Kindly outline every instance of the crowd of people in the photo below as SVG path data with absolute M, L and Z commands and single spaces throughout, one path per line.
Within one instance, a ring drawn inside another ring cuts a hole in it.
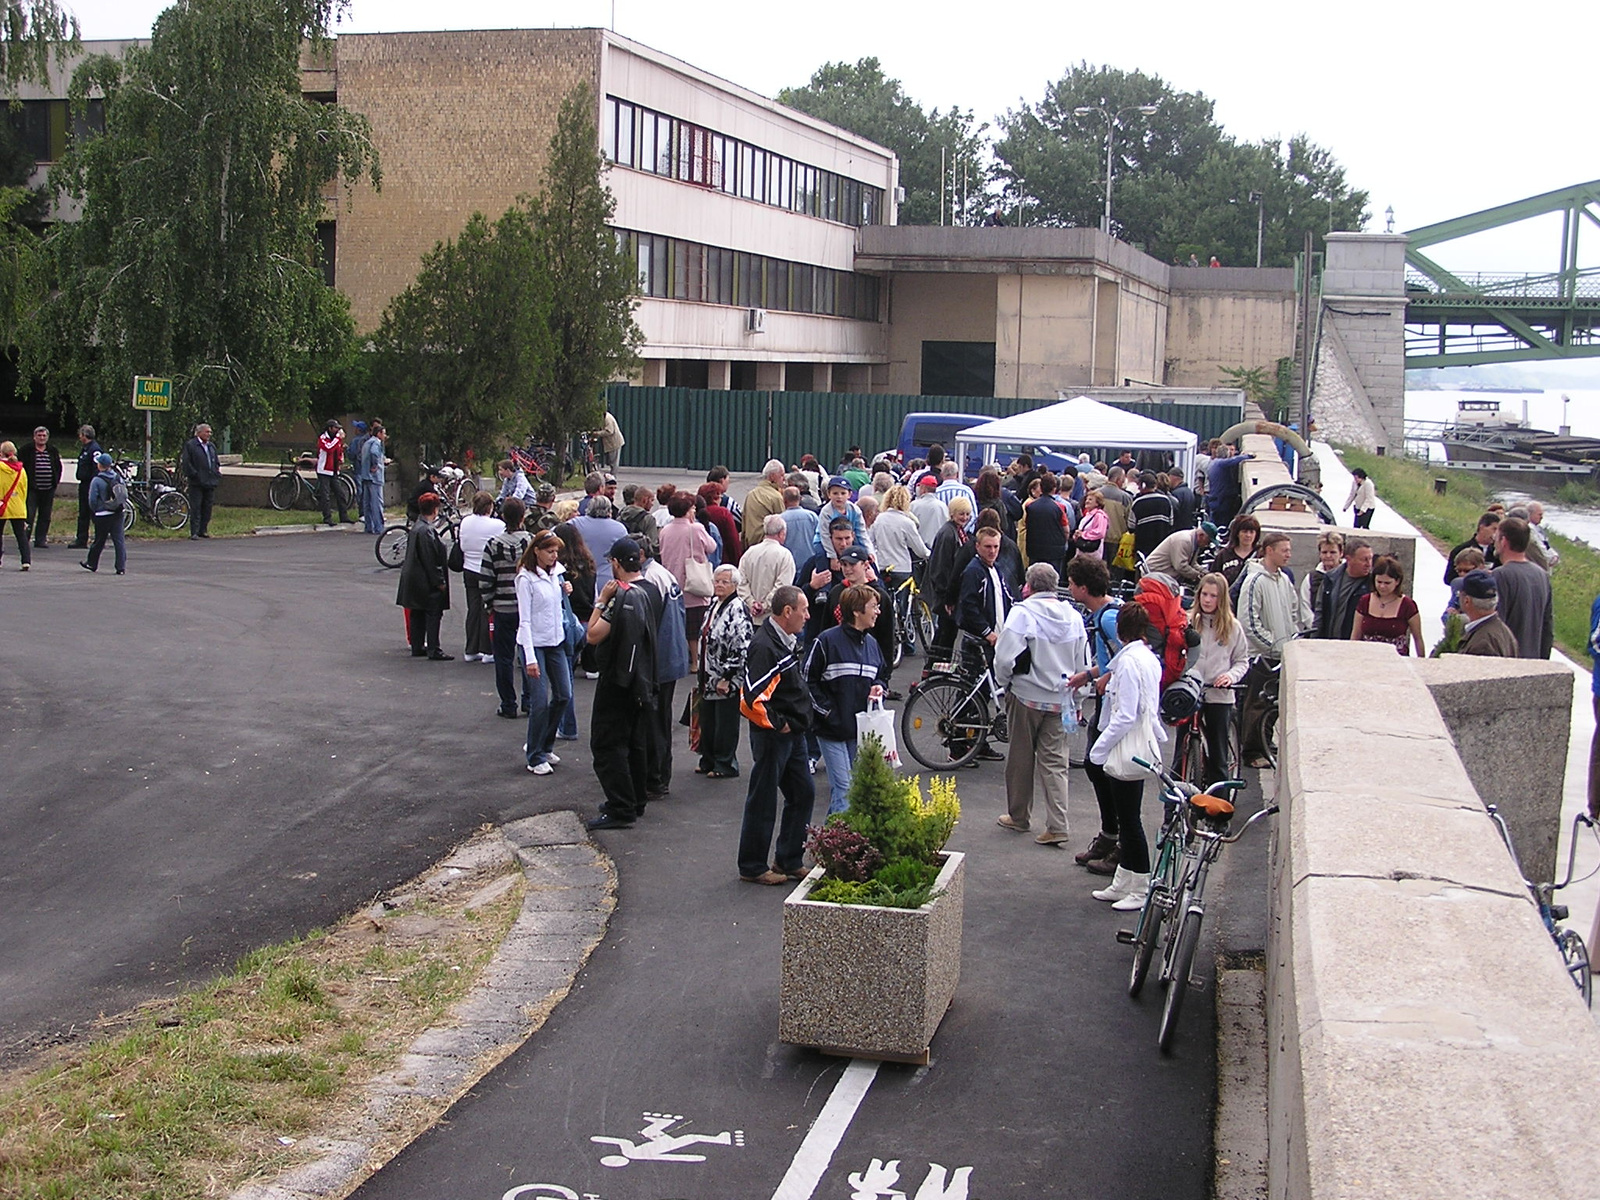
M 1192 482 L 1163 463 L 1070 461 L 1053 471 L 1024 455 L 969 479 L 935 446 L 925 461 L 865 463 L 853 447 L 830 474 L 810 455 L 792 469 L 773 459 L 742 498 L 728 494 L 728 471 L 717 467 L 694 489 L 624 485 L 604 471 L 586 479 L 582 497 L 562 500 L 501 462 L 498 495 L 482 492 L 460 530 L 467 658 L 495 663 L 500 717 L 525 719 L 527 770 L 547 776 L 560 764 L 556 741 L 578 737 L 573 678 L 596 681 L 590 741 L 604 798 L 591 829 L 628 828 L 670 790 L 676 729 L 687 726 L 695 773 L 713 781 L 745 779 L 745 812 L 737 867 L 741 880 L 776 885 L 798 877 L 820 769 L 828 775 L 827 813 L 845 808 L 861 713 L 877 701 L 897 699 L 895 589 L 914 576 L 935 614 L 935 646 L 967 641 L 994 670 L 1005 699 L 1008 753 L 984 741 L 973 764 L 1004 759 L 1007 807 L 998 824 L 1051 847 L 1066 844 L 1067 739 L 1075 721 L 1084 726 L 1100 828 L 1075 861 L 1110 881 L 1094 895 L 1120 907 L 1138 907 L 1148 886 L 1149 852 L 1140 817 L 1143 781 L 1109 774 L 1105 764 L 1124 736 L 1166 737 L 1153 715 L 1177 673 L 1194 675 L 1211 779 L 1220 778 L 1235 728 L 1247 763 L 1263 766 L 1266 747 L 1251 739 L 1254 673 L 1299 636 L 1389 643 L 1401 654 L 1424 654 L 1420 614 L 1399 561 L 1362 536 L 1323 531 L 1314 568 L 1295 579 L 1290 536 L 1240 512 L 1239 467 L 1251 457 L 1214 442 L 1204 447 Z M 1551 636 L 1548 581 L 1533 554 L 1554 558 L 1532 512 L 1492 513 L 1451 559 L 1452 609 L 1463 618 L 1462 653 L 1548 655 Z M 417 496 L 419 535 L 408 548 L 397 600 L 407 611 L 414 655 L 449 659 L 438 642 L 438 615 L 449 606 L 450 568 L 423 479 Z M 1358 475 L 1346 506 L 1366 528 L 1376 504 L 1370 482 Z M 1033 831 L 1035 793 L 1043 799 L 1043 827 Z

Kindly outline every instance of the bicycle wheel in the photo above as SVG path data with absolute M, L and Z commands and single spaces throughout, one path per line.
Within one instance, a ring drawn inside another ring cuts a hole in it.
M 302 482 L 297 472 L 286 470 L 273 478 L 269 483 L 268 495 L 269 503 L 273 509 L 283 511 L 293 508 L 299 499 Z
M 464 477 L 450 485 L 449 491 L 451 500 L 459 510 L 470 513 L 472 500 L 479 490 L 477 481 L 470 477 Z
M 1066 728 L 1066 752 L 1069 769 L 1081 769 L 1087 764 L 1088 742 L 1088 725 L 1073 723 Z
M 130 493 L 130 498 L 123 508 L 121 514 L 122 526 L 125 533 L 131 531 L 137 516 L 137 510 L 135 502 Z
M 917 685 L 909 694 L 901 716 L 901 740 L 917 762 L 931 770 L 947 770 L 962 766 L 975 756 L 989 724 L 982 714 L 982 703 L 973 694 L 973 685 L 952 679 L 933 679 Z
M 190 511 L 187 499 L 182 493 L 175 491 L 167 491 L 157 497 L 153 506 L 153 516 L 156 524 L 163 528 L 174 530 L 180 529 L 189 521 Z
M 374 552 L 377 559 L 384 567 L 396 569 L 401 566 L 405 558 L 409 534 L 407 526 L 400 524 L 394 524 L 386 527 L 376 539 L 374 545 Z
M 1158 1047 L 1164 1053 L 1170 1050 L 1185 997 L 1190 985 L 1190 977 L 1194 957 L 1198 944 L 1203 913 L 1196 909 L 1188 911 L 1183 915 L 1166 992 L 1158 1035 Z
M 1128 996 L 1136 999 L 1140 994 L 1160 939 L 1161 931 L 1170 902 L 1165 884 L 1153 883 L 1149 888 L 1135 933 L 1133 961 L 1129 979 Z
M 149 478 L 150 483 L 171 487 L 175 485 L 172 475 L 168 468 L 161 464 L 152 462 Z
M 1592 974 L 1589 956 L 1582 938 L 1575 930 L 1562 930 L 1557 942 L 1567 971 L 1583 997 L 1585 1004 L 1592 1008 L 1593 993 Z
M 919 594 L 913 600 L 914 621 L 921 651 L 925 655 L 932 651 L 936 626 L 933 612 L 927 601 Z
M 338 490 L 339 497 L 342 501 L 339 507 L 341 512 L 357 508 L 357 485 L 352 475 L 339 471 L 335 476 L 335 485 Z
M 1206 754 L 1204 737 L 1186 726 L 1179 749 L 1180 756 L 1177 760 L 1180 768 L 1180 778 L 1198 788 L 1205 788 Z

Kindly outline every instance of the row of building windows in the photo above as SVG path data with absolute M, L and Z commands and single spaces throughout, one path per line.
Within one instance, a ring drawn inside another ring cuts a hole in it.
M 875 277 L 721 248 L 653 234 L 619 230 L 618 237 L 638 266 L 641 291 L 651 297 L 692 300 L 708 303 L 837 316 L 870 321 L 878 320 L 879 280 Z
M 832 172 L 806 165 L 684 121 L 611 97 L 606 98 L 602 152 L 613 162 L 781 208 L 855 226 L 880 224 L 883 212 L 884 190 Z
M 81 138 L 104 131 L 104 101 L 98 98 L 87 101 L 85 114 L 80 117 L 74 116 L 66 99 L 53 100 L 25 100 L 9 104 L 6 114 L 15 136 L 37 163 L 56 163 L 63 157 L 71 138 Z

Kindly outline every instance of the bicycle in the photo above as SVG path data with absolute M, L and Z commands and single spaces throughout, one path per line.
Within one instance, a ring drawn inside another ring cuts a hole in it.
M 901 716 L 900 740 L 918 763 L 934 771 L 961 767 L 972 761 L 986 740 L 1008 741 L 1005 715 L 998 702 L 1000 694 L 980 639 L 960 630 L 948 661 L 930 661 L 928 676 L 910 688 Z
M 1205 912 L 1205 889 L 1210 867 L 1220 855 L 1223 846 L 1235 843 L 1256 821 L 1278 812 L 1278 805 L 1269 805 L 1250 817 L 1236 834 L 1226 833 L 1235 808 L 1230 795 L 1246 785 L 1243 780 L 1223 780 L 1204 792 L 1162 768 L 1137 758 L 1133 761 L 1156 775 L 1162 783 L 1161 801 L 1166 808 L 1146 897 L 1134 930 L 1118 930 L 1117 941 L 1135 947 L 1127 993 L 1135 999 L 1140 995 L 1159 942 L 1162 947 L 1158 979 L 1166 988 L 1157 1040 L 1160 1051 L 1169 1053 L 1187 991 L 1194 984 L 1191 973 Z
M 913 653 L 920 647 L 924 653 L 931 653 L 935 626 L 934 615 L 919 585 L 918 576 L 923 564 L 918 561 L 904 580 L 895 586 L 892 593 L 892 605 L 897 635 L 893 666 L 897 667 L 907 654 Z
M 115 467 L 123 476 L 127 490 L 129 503 L 122 508 L 122 521 L 124 532 L 130 531 L 138 516 L 143 516 L 147 522 L 169 530 L 180 530 L 189 520 L 190 510 L 187 498 L 181 491 L 156 476 L 156 468 L 152 468 L 152 479 L 141 480 L 136 477 L 140 465 L 136 461 L 123 458 Z
M 469 511 L 474 497 L 480 489 L 478 479 L 453 462 L 445 461 L 440 465 L 439 472 L 441 487 L 440 496 L 447 499 L 459 510 Z
M 1582 996 L 1586 1006 L 1592 1008 L 1593 986 L 1590 958 L 1584 941 L 1575 930 L 1565 929 L 1560 924 L 1569 918 L 1568 906 L 1553 903 L 1553 894 L 1573 883 L 1579 825 L 1586 827 L 1600 840 L 1600 832 L 1594 820 L 1581 811 L 1575 815 L 1569 840 L 1569 854 L 1565 879 L 1560 883 L 1535 883 L 1527 880 L 1511 840 L 1508 828 L 1496 805 L 1488 804 L 1485 811 L 1495 824 L 1519 875 L 1533 898 L 1541 920 L 1561 955 L 1565 969 Z
M 404 562 L 413 519 L 408 516 L 404 522 L 388 524 L 374 541 L 374 553 L 380 564 L 387 568 L 398 569 Z M 441 496 L 435 524 L 441 538 L 454 540 L 458 537 L 461 518 L 460 512 L 448 497 Z
M 301 473 L 301 467 L 314 466 L 315 458 L 308 452 L 296 457 L 286 457 L 280 467 L 280 473 L 269 482 L 268 493 L 269 504 L 276 510 L 285 511 L 297 507 L 303 499 L 309 507 L 321 507 L 316 484 L 308 481 Z M 334 474 L 334 484 L 339 493 L 331 498 L 342 513 L 356 508 L 357 486 L 352 474 L 342 469 Z
M 1204 696 L 1207 689 L 1203 682 L 1195 679 L 1197 701 L 1193 710 L 1178 721 L 1170 723 L 1174 731 L 1174 745 L 1172 760 L 1179 778 L 1203 790 L 1211 767 L 1204 723 Z M 1236 699 L 1228 718 L 1224 751 L 1227 759 L 1221 771 L 1225 778 L 1238 778 L 1243 768 L 1237 726 L 1237 712 L 1241 706 L 1237 701 L 1237 696 L 1247 686 L 1242 682 L 1232 686 Z

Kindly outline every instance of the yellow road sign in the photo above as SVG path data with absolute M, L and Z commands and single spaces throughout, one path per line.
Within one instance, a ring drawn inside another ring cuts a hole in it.
M 172 407 L 172 381 L 166 378 L 146 377 L 135 377 L 132 401 L 132 406 L 135 410 L 156 411 L 170 411 Z

